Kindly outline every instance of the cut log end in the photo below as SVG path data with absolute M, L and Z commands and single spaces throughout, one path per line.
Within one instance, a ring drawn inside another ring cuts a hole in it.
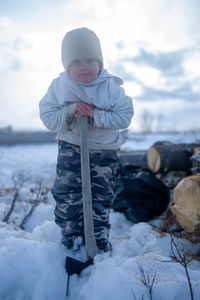
M 148 152 L 147 155 L 147 159 L 148 165 L 151 171 L 155 173 L 157 173 L 160 169 L 161 165 L 161 161 L 159 152 L 153 147 L 151 147 Z
M 173 196 L 174 204 L 171 208 L 172 213 L 174 214 L 179 224 L 188 232 L 194 232 L 196 227 L 199 226 L 200 222 L 200 176 L 196 175 L 198 176 L 190 176 L 185 178 L 180 181 L 176 187 L 173 192 Z

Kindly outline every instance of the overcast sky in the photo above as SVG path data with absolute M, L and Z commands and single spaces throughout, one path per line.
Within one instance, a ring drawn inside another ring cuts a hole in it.
M 39 118 L 38 103 L 46 91 L 53 78 L 57 77 L 63 69 L 60 59 L 60 45 L 66 32 L 78 27 L 87 27 L 95 31 L 100 38 L 104 57 L 105 67 L 111 72 L 124 80 L 124 87 L 128 95 L 132 96 L 135 109 L 135 114 L 130 128 L 136 130 L 149 127 L 153 129 L 199 129 L 200 95 L 200 0 L 60 0 L 7 0 L 0 2 L 0 108 L 0 127 L 11 125 L 16 129 L 44 128 Z

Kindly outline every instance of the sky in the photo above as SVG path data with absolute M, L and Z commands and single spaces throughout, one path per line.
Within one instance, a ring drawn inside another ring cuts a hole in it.
M 14 129 L 45 129 L 39 117 L 38 103 L 46 92 L 52 80 L 57 77 L 64 70 L 61 61 L 61 42 L 66 32 L 79 27 L 88 27 L 96 32 L 101 42 L 104 59 L 104 66 L 112 73 L 123 79 L 126 93 L 132 97 L 135 111 L 130 127 L 132 131 L 145 130 L 200 130 L 199 116 L 200 106 L 200 31 L 199 27 L 200 15 L 200 0 L 194 0 L 101 0 L 97 1 L 87 0 L 9 0 L 0 2 L 0 123 L 0 127 L 12 125 Z

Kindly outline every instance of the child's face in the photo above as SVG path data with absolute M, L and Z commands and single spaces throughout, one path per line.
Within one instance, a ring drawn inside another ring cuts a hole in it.
M 83 59 L 79 59 L 75 60 L 70 64 L 69 69 L 69 74 L 70 78 L 80 83 L 87 84 L 93 81 L 97 78 L 98 75 L 100 70 L 100 66 L 98 60 L 96 59 L 91 58 L 87 59 L 81 58 Z

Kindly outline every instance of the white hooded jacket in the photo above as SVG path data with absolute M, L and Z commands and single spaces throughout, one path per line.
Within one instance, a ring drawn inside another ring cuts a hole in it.
M 41 119 L 46 127 L 51 130 L 57 132 L 56 139 L 63 140 L 76 145 L 80 145 L 79 124 L 79 119 L 74 117 L 77 101 L 82 101 L 94 105 L 94 114 L 93 119 L 89 119 L 88 143 L 90 149 L 99 150 L 112 150 L 119 149 L 122 143 L 120 136 L 119 130 L 127 128 L 130 124 L 133 113 L 133 108 L 132 99 L 124 94 L 124 90 L 120 85 L 124 83 L 121 79 L 110 74 L 103 68 L 97 79 L 88 84 L 80 84 L 70 79 L 67 72 L 61 73 L 59 77 L 53 80 L 46 94 L 39 103 Z

